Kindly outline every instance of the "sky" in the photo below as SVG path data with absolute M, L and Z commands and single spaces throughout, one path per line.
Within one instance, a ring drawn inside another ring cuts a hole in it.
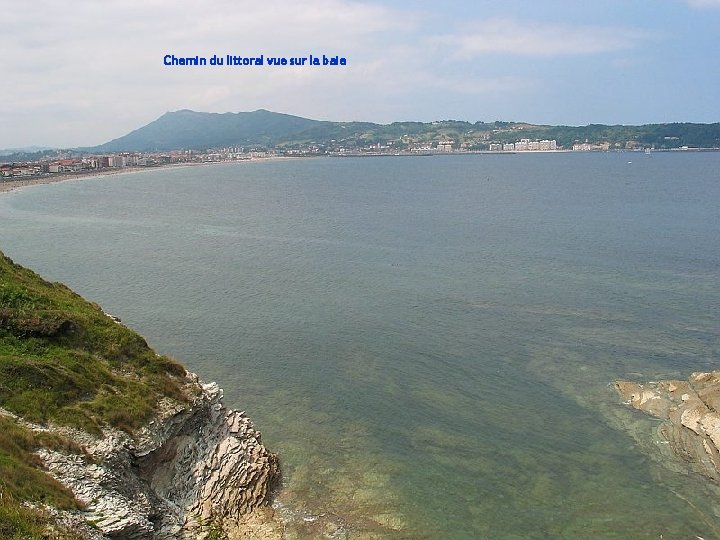
M 261 2 L 241 0 L 76 0 L 72 2 L 0 0 L 0 149 L 37 145 L 63 148 L 101 144 L 155 120 L 165 112 L 186 109 L 211 112 L 234 112 L 266 109 L 321 120 L 374 122 L 456 120 L 491 122 L 497 120 L 569 125 L 720 121 L 720 0 L 430 0 L 266 0 Z M 264 66 L 164 66 L 163 59 L 168 53 L 180 57 L 264 56 Z M 311 54 L 346 57 L 347 66 L 269 66 L 267 57 L 307 57 Z

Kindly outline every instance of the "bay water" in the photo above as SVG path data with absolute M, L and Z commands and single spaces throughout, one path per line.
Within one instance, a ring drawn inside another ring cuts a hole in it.
M 0 195 L 0 250 L 52 281 L 63 282 L 137 330 L 160 352 L 174 356 L 206 380 L 219 381 L 229 406 L 247 410 L 271 450 L 280 454 L 283 477 L 278 510 L 288 521 L 288 537 L 424 538 L 720 538 L 720 495 L 706 482 L 674 463 L 655 430 L 658 423 L 622 405 L 611 384 L 616 379 L 686 378 L 691 372 L 720 368 L 720 153 L 589 153 L 301 159 L 222 164 L 157 170 L 32 187 Z

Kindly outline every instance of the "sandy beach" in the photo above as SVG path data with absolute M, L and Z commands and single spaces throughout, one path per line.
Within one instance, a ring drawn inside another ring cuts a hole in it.
M 36 177 L 30 177 L 21 179 L 4 181 L 0 182 L 0 193 L 7 192 L 30 186 L 57 183 L 67 181 L 89 179 L 95 177 L 126 174 L 167 167 L 155 167 L 151 168 L 145 167 L 132 167 L 116 170 L 91 171 L 79 173 L 73 173 L 53 174 Z
M 36 185 L 49 184 L 67 181 L 93 178 L 114 175 L 130 174 L 143 171 L 200 165 L 205 163 L 184 163 L 180 164 L 163 165 L 151 167 L 127 167 L 120 169 L 108 169 L 97 171 L 90 171 L 75 173 L 70 173 L 48 174 L 41 176 L 18 179 L 0 181 L 0 193 L 7 192 L 22 188 Z
M 37 185 L 49 184 L 67 181 L 80 180 L 113 175 L 120 175 L 164 169 L 192 167 L 225 163 L 245 163 L 262 161 L 265 162 L 284 160 L 299 159 L 299 157 L 275 156 L 270 157 L 254 158 L 227 162 L 217 161 L 178 163 L 145 167 L 127 167 L 120 169 L 107 169 L 91 171 L 85 171 L 77 173 L 68 173 L 48 174 L 41 176 L 18 179 L 6 180 L 0 179 L 0 193 L 7 192 L 26 187 Z M 308 158 L 303 156 L 303 160 Z

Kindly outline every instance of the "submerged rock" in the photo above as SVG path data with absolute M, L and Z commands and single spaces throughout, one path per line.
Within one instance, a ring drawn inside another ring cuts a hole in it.
M 674 453 L 688 463 L 691 469 L 720 484 L 720 401 L 720 372 L 693 373 L 687 381 L 676 380 L 642 383 L 623 381 L 616 381 L 615 387 L 627 404 L 637 409 L 664 420 L 659 429 L 659 433 L 669 444 Z
M 201 538 L 214 531 L 238 538 L 254 534 L 249 528 L 261 533 L 263 538 L 280 537 L 269 504 L 273 488 L 280 476 L 277 456 L 266 449 L 248 417 L 223 405 L 221 389 L 215 384 L 201 384 L 195 375 L 187 374 L 186 391 L 193 396 L 188 405 L 165 400 L 159 406 L 156 418 L 131 436 L 121 431 L 112 430 L 97 438 L 66 428 L 56 428 L 81 443 L 88 455 L 70 455 L 44 448 L 37 452 L 48 472 L 72 491 L 85 508 L 80 515 L 99 530 L 104 537 L 130 539 Z

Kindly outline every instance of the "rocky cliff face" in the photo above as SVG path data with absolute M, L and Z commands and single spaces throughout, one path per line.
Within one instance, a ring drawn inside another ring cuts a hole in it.
M 85 433 L 65 428 L 49 428 L 63 433 L 79 443 L 86 449 L 87 455 L 66 454 L 42 448 L 38 453 L 48 471 L 71 490 L 86 507 L 79 515 L 97 530 L 84 530 L 83 535 L 94 538 L 136 539 L 202 538 L 213 532 L 239 538 L 248 534 L 248 528 L 262 527 L 262 538 L 279 537 L 277 525 L 267 519 L 269 497 L 279 476 L 278 458 L 263 446 L 258 432 L 244 413 L 227 409 L 222 402 L 222 392 L 216 384 L 201 384 L 193 374 L 187 376 L 186 391 L 193 396 L 189 404 L 179 404 L 168 399 L 161 402 L 155 419 L 132 436 L 120 431 L 106 431 L 103 438 L 95 438 Z M 36 431 L 49 429 L 27 424 Z M 257 512 L 267 514 L 258 519 Z
M 720 372 L 693 373 L 687 381 L 674 380 L 668 381 L 650 382 L 643 384 L 625 381 L 615 382 L 616 388 L 628 405 L 664 420 L 659 429 L 660 435 L 668 442 L 673 452 L 687 462 L 693 470 L 720 484 L 720 390 Z

